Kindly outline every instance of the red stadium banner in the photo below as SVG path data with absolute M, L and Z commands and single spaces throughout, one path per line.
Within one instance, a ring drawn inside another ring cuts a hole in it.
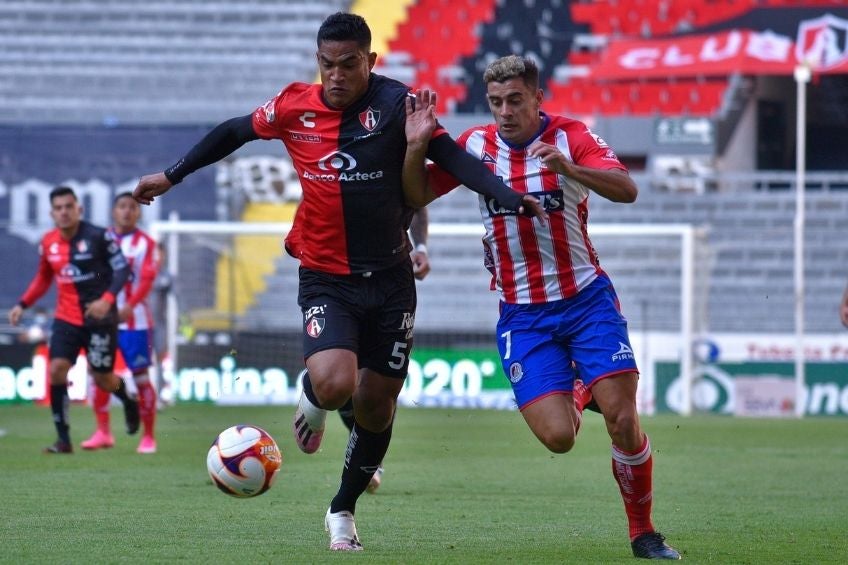
M 815 73 L 848 73 L 848 20 L 828 14 L 801 22 L 795 39 L 768 31 L 762 32 L 738 29 L 711 34 L 682 36 L 678 38 L 650 40 L 630 40 L 612 41 L 602 55 L 600 63 L 592 69 L 592 77 L 602 79 L 655 78 L 720 75 L 725 76 L 733 73 L 769 75 L 791 75 L 797 65 L 805 61 Z

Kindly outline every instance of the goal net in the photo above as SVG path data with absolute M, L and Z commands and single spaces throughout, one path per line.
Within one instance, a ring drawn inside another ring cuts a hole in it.
M 301 338 L 301 314 L 297 304 L 298 262 L 283 252 L 282 241 L 291 224 L 275 222 L 181 222 L 175 218 L 152 225 L 151 230 L 166 249 L 166 267 L 176 281 L 169 299 L 167 333 L 172 370 L 169 377 L 177 400 L 211 400 L 223 403 L 296 403 L 303 369 Z M 489 290 L 490 274 L 482 267 L 481 223 L 431 223 L 428 242 L 432 271 L 418 286 L 415 340 L 408 377 L 399 402 L 412 405 L 515 408 L 508 380 L 503 376 L 494 338 L 499 296 Z M 641 411 L 651 413 L 656 407 L 654 369 L 658 361 L 679 363 L 681 377 L 676 400 L 683 413 L 691 412 L 692 343 L 703 318 L 707 261 L 700 260 L 705 245 L 694 227 L 681 224 L 594 224 L 589 231 L 603 267 L 614 282 L 630 331 L 631 340 L 641 373 L 639 401 Z

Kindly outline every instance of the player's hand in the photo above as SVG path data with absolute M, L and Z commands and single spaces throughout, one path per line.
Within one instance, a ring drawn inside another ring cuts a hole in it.
M 840 312 L 840 316 L 842 324 L 848 329 L 848 301 L 841 303 Z
M 529 156 L 540 159 L 547 168 L 559 174 L 570 176 L 572 172 L 573 163 L 565 157 L 565 156 L 556 146 L 542 142 L 538 140 L 529 146 L 528 151 Z
M 8 315 L 8 319 L 10 324 L 14 326 L 18 325 L 23 314 L 24 310 L 20 305 L 16 305 L 11 309 L 9 310 Z
M 134 190 L 132 194 L 134 199 L 141 204 L 148 205 L 157 197 L 164 194 L 173 186 L 163 172 L 143 176 Z
M 408 145 L 427 145 L 437 125 L 435 112 L 437 97 L 436 92 L 428 89 L 421 89 L 415 95 L 414 108 L 412 98 L 407 96 L 405 100 L 406 110 L 406 123 L 405 130 Z
M 426 252 L 415 250 L 411 255 L 413 267 L 413 272 L 415 279 L 422 280 L 427 276 L 431 269 L 429 258 Z
M 521 214 L 537 218 L 542 225 L 546 225 L 547 221 L 547 214 L 539 200 L 535 197 L 529 194 L 522 197 L 522 205 L 518 210 L 519 214 Z
M 131 305 L 127 304 L 118 310 L 118 318 L 119 322 L 125 322 L 131 317 L 133 309 Z
M 112 306 L 110 302 L 101 298 L 93 301 L 87 304 L 85 310 L 85 316 L 94 319 L 104 319 L 109 313 Z

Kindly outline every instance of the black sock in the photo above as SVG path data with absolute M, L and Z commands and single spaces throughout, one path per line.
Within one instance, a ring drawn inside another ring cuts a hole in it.
M 51 394 L 51 410 L 53 417 L 59 440 L 67 444 L 71 443 L 69 434 L 68 411 L 69 404 L 68 387 L 66 384 L 60 385 L 51 384 L 50 388 Z
M 339 416 L 346 427 L 348 428 L 349 432 L 352 431 L 355 422 L 354 417 L 354 412 L 352 396 L 343 406 L 338 409 Z
M 315 394 L 313 390 L 308 372 L 305 372 L 302 381 L 303 390 L 306 397 L 315 407 L 323 409 Z
M 392 423 L 384 432 L 374 433 L 366 430 L 354 422 L 347 448 L 344 468 L 342 472 L 341 483 L 338 493 L 331 502 L 330 511 L 334 513 L 345 510 L 354 513 L 357 499 L 366 489 L 372 476 L 383 460 L 388 448 L 392 432 Z
M 127 393 L 126 386 L 122 378 L 118 377 L 118 387 L 112 393 L 118 398 L 125 404 L 131 401 Z

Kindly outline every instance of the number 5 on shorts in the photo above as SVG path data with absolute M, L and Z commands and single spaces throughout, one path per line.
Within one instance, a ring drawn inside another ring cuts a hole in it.
M 403 350 L 407 348 L 408 344 L 407 342 L 395 342 L 393 347 L 392 358 L 399 360 L 395 362 L 393 361 L 388 363 L 389 367 L 395 370 L 399 370 L 402 369 L 406 361 L 406 354 Z

